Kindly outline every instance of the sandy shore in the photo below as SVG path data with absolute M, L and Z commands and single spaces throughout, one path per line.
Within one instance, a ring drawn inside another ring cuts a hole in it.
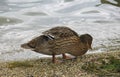
M 97 53 L 93 54 L 87 54 L 81 57 L 80 57 L 76 60 L 64 60 L 64 62 L 56 64 L 51 63 L 51 59 L 47 58 L 43 59 L 38 59 L 26 61 L 20 61 L 8 62 L 0 63 L 0 77 L 119 77 L 120 75 L 120 50 L 112 52 Z M 63 59 L 59 58 L 57 59 L 61 60 Z

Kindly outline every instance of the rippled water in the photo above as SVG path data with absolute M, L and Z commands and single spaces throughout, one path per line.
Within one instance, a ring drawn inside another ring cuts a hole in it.
M 0 61 L 15 60 L 27 59 L 32 58 L 46 57 L 45 55 L 39 54 L 29 50 L 25 50 L 21 48 L 20 49 L 20 44 L 24 43 L 35 37 L 40 35 L 41 33 L 42 32 L 53 27 L 58 26 L 67 26 L 71 28 L 77 32 L 79 34 L 81 34 L 88 33 L 92 35 L 94 39 L 93 44 L 93 50 L 91 50 L 87 53 L 93 52 L 97 52 L 115 50 L 119 50 L 120 48 L 120 0 L 0 0 Z

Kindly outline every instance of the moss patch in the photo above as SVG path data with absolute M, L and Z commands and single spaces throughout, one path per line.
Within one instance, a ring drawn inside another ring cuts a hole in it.
M 7 64 L 8 68 L 12 69 L 13 68 L 20 67 L 24 67 L 28 68 L 29 67 L 33 67 L 33 64 L 31 64 L 27 61 L 14 61 L 16 62 L 11 62 Z
M 117 77 L 120 76 L 120 55 L 119 57 L 120 51 L 117 56 L 113 54 L 115 53 L 112 53 L 111 56 L 109 52 L 107 56 L 107 54 L 102 55 L 104 56 L 96 57 L 96 59 L 92 59 L 89 61 L 83 64 L 85 65 L 82 66 L 82 70 L 83 69 L 88 72 L 90 73 L 94 73 L 99 76 L 113 76 Z

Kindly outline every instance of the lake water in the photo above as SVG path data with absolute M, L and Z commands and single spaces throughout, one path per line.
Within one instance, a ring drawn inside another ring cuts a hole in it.
M 21 44 L 26 42 L 37 36 L 38 36 L 44 31 L 56 26 L 67 26 L 71 28 L 81 35 L 81 34 L 88 33 L 92 35 L 94 39 L 93 42 L 92 47 L 93 45 L 93 50 L 88 51 L 88 53 L 107 51 L 120 50 L 120 0 L 0 0 L 0 61 L 16 60 L 27 59 L 35 58 L 48 57 L 45 55 L 39 54 L 34 52 L 30 50 L 26 50 L 21 48 L 20 45 Z

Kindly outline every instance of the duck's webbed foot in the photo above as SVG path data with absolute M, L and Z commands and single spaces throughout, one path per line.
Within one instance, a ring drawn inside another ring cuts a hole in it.
M 65 55 L 65 53 L 62 54 L 63 58 L 63 59 L 67 59 L 68 60 L 73 59 L 73 57 Z
M 77 61 L 77 56 L 73 57 L 75 58 L 69 59 L 72 61 Z
M 76 59 L 75 60 L 79 57 L 76 56 L 72 59 Z

